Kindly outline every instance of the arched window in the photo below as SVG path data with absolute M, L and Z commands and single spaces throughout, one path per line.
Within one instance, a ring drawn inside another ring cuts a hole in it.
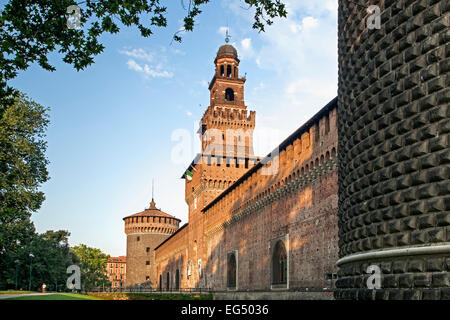
M 233 89 L 229 88 L 227 88 L 225 92 L 225 100 L 228 101 L 234 101 L 234 93 Z
M 229 64 L 227 67 L 227 77 L 232 77 L 232 68 Z
M 175 281 L 175 289 L 178 290 L 180 289 L 180 274 L 179 269 L 176 270 Z
M 159 290 L 162 291 L 162 275 L 160 275 L 159 278 Z
M 236 266 L 236 257 L 234 252 L 228 254 L 227 265 L 227 287 L 230 288 L 236 288 L 236 271 L 237 273 Z
M 273 252 L 272 261 L 272 284 L 287 284 L 287 255 L 285 247 L 283 241 L 279 240 L 276 244 Z
M 223 78 L 224 74 L 224 66 L 222 66 L 224 65 L 220 66 L 220 76 L 222 76 Z

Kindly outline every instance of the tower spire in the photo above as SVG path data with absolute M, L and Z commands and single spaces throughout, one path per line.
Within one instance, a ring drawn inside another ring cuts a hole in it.
M 152 200 L 150 204 L 150 209 L 154 209 L 156 208 L 156 204 L 154 200 L 154 179 L 152 179 Z
M 229 42 L 231 37 L 228 32 L 229 31 L 227 27 L 226 34 L 225 42 L 228 44 Z

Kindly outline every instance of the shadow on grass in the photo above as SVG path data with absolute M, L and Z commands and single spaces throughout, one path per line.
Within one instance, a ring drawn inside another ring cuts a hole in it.
M 97 297 L 106 300 L 213 300 L 213 294 L 186 294 L 164 293 L 103 293 L 88 293 L 89 296 Z
M 39 295 L 28 296 L 18 297 L 8 298 L 4 300 L 104 300 L 99 297 L 97 297 L 86 295 L 81 294 L 63 293 L 57 293 L 59 294 Z

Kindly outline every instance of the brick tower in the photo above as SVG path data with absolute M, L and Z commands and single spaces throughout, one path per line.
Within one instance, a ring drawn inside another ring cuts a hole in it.
M 442 0 L 369 1 L 379 7 L 381 28 L 368 28 L 366 22 L 369 16 L 363 5 L 368 5 L 368 1 L 349 1 L 339 0 L 339 197 L 339 279 L 337 283 L 336 299 L 450 299 L 450 151 L 449 144 L 450 124 L 449 117 L 450 41 L 449 24 L 450 2 Z M 381 273 L 380 286 L 367 286 L 368 268 L 375 265 Z
M 163 212 L 157 208 L 153 198 L 149 208 L 141 212 L 122 218 L 125 222 L 125 232 L 127 235 L 127 263 L 126 286 L 131 287 L 142 286 L 156 288 L 156 272 L 154 248 L 160 244 L 171 235 L 178 230 L 179 226 L 180 220 L 169 214 Z
M 200 122 L 198 131 L 201 142 L 201 153 L 197 155 L 188 168 L 193 177 L 186 174 L 182 175 L 186 179 L 185 190 L 185 198 L 189 208 L 190 239 L 189 243 L 192 262 L 196 264 L 205 261 L 205 252 L 201 240 L 203 232 L 202 215 L 201 210 L 241 176 L 258 161 L 253 152 L 253 132 L 255 124 L 255 111 L 248 112 L 244 102 L 244 91 L 245 77 L 239 77 L 239 61 L 237 51 L 228 41 L 227 36 L 227 43 L 219 48 L 215 61 L 215 73 L 209 85 L 210 95 L 210 105 L 205 112 Z M 197 272 L 198 268 L 193 268 L 193 275 L 190 279 L 190 285 L 195 286 L 200 282 Z

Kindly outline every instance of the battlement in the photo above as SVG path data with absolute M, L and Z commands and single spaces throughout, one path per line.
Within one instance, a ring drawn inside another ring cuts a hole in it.
M 149 208 L 141 212 L 128 216 L 123 219 L 125 223 L 125 234 L 140 233 L 157 233 L 172 234 L 179 228 L 179 224 L 181 220 L 161 211 L 160 209 L 156 208 L 155 201 L 154 203 L 153 198 Z
M 202 117 L 201 124 L 231 124 L 229 125 L 236 124 L 254 127 L 255 123 L 256 113 L 255 111 L 248 111 L 244 105 L 243 108 L 237 108 L 225 106 L 209 106 Z

